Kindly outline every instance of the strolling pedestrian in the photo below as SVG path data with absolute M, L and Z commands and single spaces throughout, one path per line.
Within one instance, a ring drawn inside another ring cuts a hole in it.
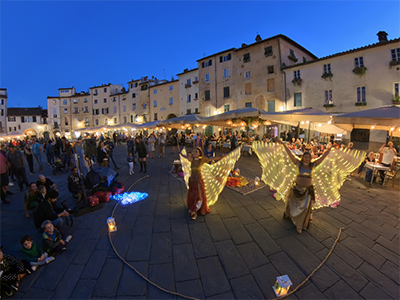
M 138 172 L 142 172 L 146 173 L 147 171 L 146 157 L 148 156 L 146 147 L 140 137 L 137 137 L 136 140 L 136 151 L 138 155 L 139 159 L 140 167 L 140 171 Z
M 7 154 L 7 158 L 10 168 L 15 176 L 19 187 L 21 192 L 22 190 L 23 192 L 23 184 L 25 184 L 27 188 L 29 185 L 25 169 L 25 161 L 20 151 L 16 149 L 14 145 L 10 143 L 9 148 L 9 153 Z
M 37 142 L 33 138 L 32 143 L 32 148 L 33 154 L 39 166 L 39 171 L 43 171 L 44 170 L 43 167 L 41 155 L 42 151 L 42 146 Z

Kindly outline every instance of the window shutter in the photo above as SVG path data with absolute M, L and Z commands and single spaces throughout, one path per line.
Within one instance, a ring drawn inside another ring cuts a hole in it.
M 212 66 L 212 60 L 209 60 L 209 66 Z
M 223 62 L 223 56 L 220 56 L 220 62 Z
M 231 53 L 229 53 L 228 56 L 228 60 L 232 59 L 231 58 Z
M 204 62 L 201 63 L 202 67 L 203 69 L 204 67 Z

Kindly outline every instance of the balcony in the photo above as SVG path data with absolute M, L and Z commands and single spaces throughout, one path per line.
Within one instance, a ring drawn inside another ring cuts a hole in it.
M 89 122 L 85 122 L 84 125 L 86 127 L 90 127 Z
M 58 124 L 54 124 L 53 127 L 53 129 L 59 129 L 59 125 Z
M 193 80 L 193 84 L 195 84 L 199 82 L 198 78 L 196 78 Z
M 190 85 L 192 84 L 188 83 L 186 85 L 185 83 L 185 88 L 188 88 L 192 86 Z

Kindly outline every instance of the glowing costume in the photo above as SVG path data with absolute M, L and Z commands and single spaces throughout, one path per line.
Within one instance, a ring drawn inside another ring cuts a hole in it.
M 285 214 L 291 217 L 294 224 L 301 229 L 305 229 L 308 225 L 309 220 L 311 216 L 311 209 L 316 209 L 327 206 L 333 203 L 340 201 L 340 195 L 339 190 L 348 175 L 353 171 L 364 161 L 366 153 L 363 151 L 344 149 L 331 149 L 330 153 L 321 161 L 318 161 L 321 157 L 311 161 L 309 172 L 303 171 L 299 158 L 293 154 L 299 161 L 296 166 L 292 161 L 286 151 L 283 145 L 272 143 L 255 142 L 252 146 L 259 158 L 263 170 L 262 179 L 267 185 L 276 190 L 275 197 L 278 201 L 283 198 L 286 203 Z M 310 186 L 299 186 L 296 182 L 296 177 L 307 177 L 312 179 Z M 314 165 L 318 162 L 317 166 Z
M 180 158 L 184 175 L 185 182 L 188 189 L 187 202 L 188 207 L 191 212 L 199 211 L 203 215 L 210 212 L 209 206 L 214 205 L 218 199 L 219 194 L 222 192 L 228 177 L 236 162 L 239 158 L 241 153 L 241 147 L 238 147 L 216 163 L 211 165 L 207 164 L 208 160 L 200 158 L 199 159 L 195 159 L 191 162 L 185 157 L 187 154 L 185 149 L 183 149 Z

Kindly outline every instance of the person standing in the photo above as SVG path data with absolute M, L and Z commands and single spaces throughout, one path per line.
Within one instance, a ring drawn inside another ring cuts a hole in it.
M 107 151 L 103 142 L 99 142 L 99 146 L 97 148 L 97 161 L 99 165 L 99 166 L 104 167 L 108 167 L 108 155 Z
M 113 162 L 115 169 L 120 169 L 117 166 L 113 157 L 113 151 L 115 147 L 115 144 L 111 141 L 110 137 L 107 137 L 106 140 L 106 144 L 104 144 L 108 147 L 109 159 Z
M 8 176 L 7 163 L 6 157 L 1 153 L 0 154 L 0 175 L 1 195 L 1 199 L 4 205 L 5 204 L 9 204 L 12 203 L 7 200 L 6 199 L 8 193 L 8 186 L 9 180 Z
M 54 146 L 51 141 L 52 140 L 48 140 L 45 152 L 46 152 L 47 161 L 52 167 L 54 164 L 55 154 L 54 147 Z
M 26 157 L 27 163 L 28 161 L 29 170 L 31 175 L 34 174 L 33 163 L 33 155 L 32 146 L 30 142 L 28 140 L 25 144 L 24 151 Z
M 7 160 L 9 164 L 10 168 L 15 176 L 21 192 L 22 190 L 23 192 L 23 184 L 25 184 L 27 188 L 29 185 L 29 183 L 27 179 L 25 168 L 25 162 L 23 157 L 20 151 L 16 149 L 14 145 L 10 144 L 9 147 L 9 152 L 7 155 Z
M 144 169 L 144 173 L 148 172 L 147 171 L 146 157 L 148 156 L 146 147 L 141 139 L 142 138 L 137 137 L 136 140 L 136 151 L 138 154 L 139 158 L 140 168 L 141 168 L 139 172 L 143 172 L 143 167 Z
M 175 149 L 178 145 L 179 144 L 178 137 L 176 133 L 173 133 L 171 136 L 171 137 L 172 153 L 170 154 L 174 154 L 175 153 Z
M 44 170 L 43 167 L 42 160 L 41 158 L 42 148 L 40 144 L 36 142 L 37 141 L 33 139 L 32 142 L 32 148 L 33 154 L 39 166 L 39 171 L 43 171 Z
M 154 159 L 155 157 L 154 158 L 155 147 L 155 143 L 156 139 L 154 133 L 151 133 L 150 137 L 148 139 L 148 146 L 150 154 L 150 159 Z
M 387 145 L 387 148 L 385 144 L 381 145 L 383 146 L 379 149 L 379 152 L 382 157 L 382 159 L 381 164 L 386 167 L 388 167 L 391 169 L 388 171 L 391 171 L 395 161 L 394 159 L 397 155 L 397 152 L 395 148 L 393 148 L 393 142 L 389 141 Z M 385 175 L 385 171 L 381 170 L 378 172 L 380 173 L 381 181 L 382 185 L 384 183 Z
M 158 148 L 159 158 L 164 157 L 165 153 L 165 137 L 164 133 L 161 133 L 158 138 Z

